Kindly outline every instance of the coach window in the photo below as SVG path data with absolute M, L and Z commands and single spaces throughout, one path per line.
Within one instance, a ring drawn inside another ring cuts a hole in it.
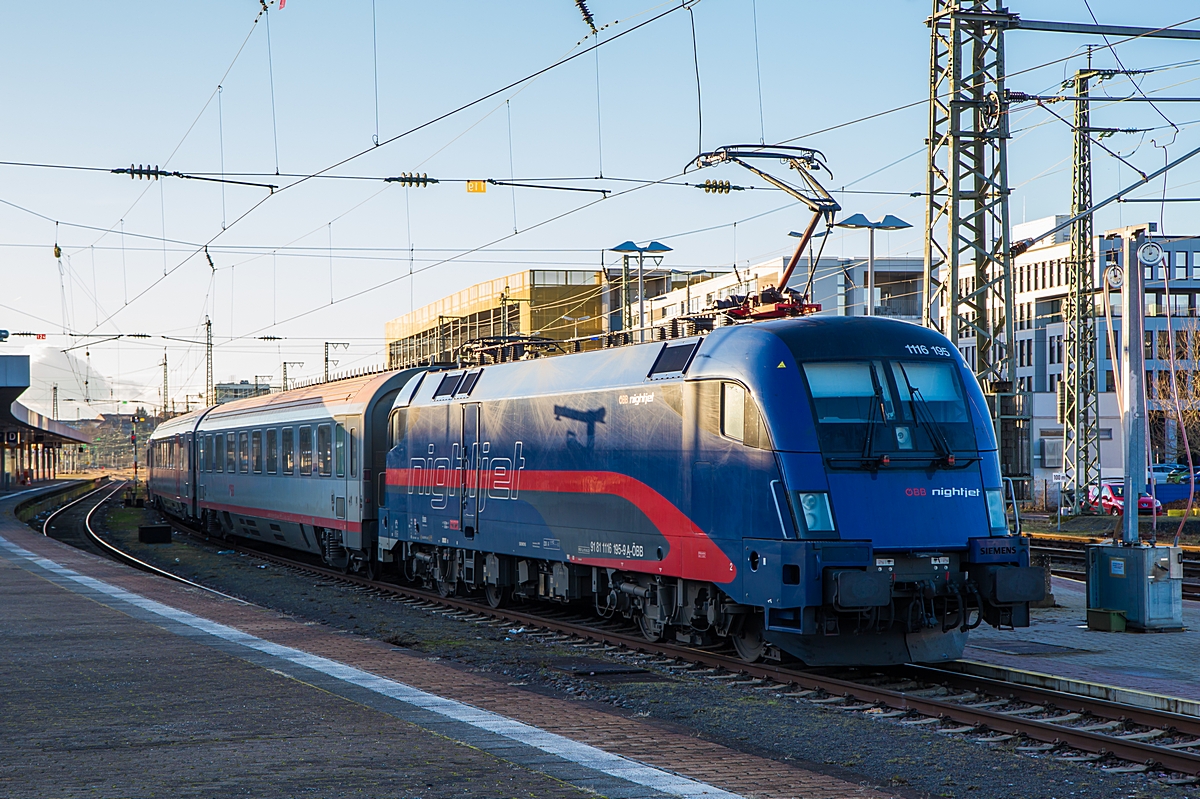
M 198 448 L 199 452 L 198 465 L 198 471 L 202 472 L 206 471 L 207 459 L 207 442 L 205 437 L 202 434 L 198 439 Z
M 332 472 L 332 457 L 333 453 L 332 430 L 331 425 L 327 424 L 317 426 L 317 461 L 319 476 L 330 476 Z
M 351 428 L 349 432 L 350 458 L 350 477 L 357 477 L 358 443 L 355 428 Z
M 740 441 L 744 440 L 745 428 L 745 388 L 738 384 L 725 382 L 722 385 L 721 432 L 726 436 Z
M 312 430 L 310 426 L 301 426 L 299 430 L 299 473 L 306 476 L 310 475 L 312 471 Z
M 346 456 L 346 429 L 340 424 L 336 424 L 335 452 L 335 475 L 338 477 L 345 477 L 346 466 L 345 462 Z
M 225 459 L 226 461 L 226 472 L 233 474 L 237 472 L 237 434 L 229 431 L 226 435 Z
M 277 446 L 277 430 L 274 428 L 268 428 L 265 434 L 266 456 L 266 473 L 273 474 L 277 472 L 278 455 Z
M 294 429 L 291 427 L 285 427 L 282 431 L 282 443 L 283 465 L 282 470 L 284 474 L 292 474 L 294 470 Z
M 238 472 L 244 474 L 249 472 L 249 454 L 250 450 L 249 441 L 249 431 L 241 431 L 238 435 Z
M 215 443 L 213 453 L 213 457 L 215 472 L 224 473 L 224 467 L 225 435 L 221 433 L 215 435 Z
M 254 430 L 251 434 L 251 455 L 252 471 L 255 473 L 262 473 L 262 434 L 261 430 Z

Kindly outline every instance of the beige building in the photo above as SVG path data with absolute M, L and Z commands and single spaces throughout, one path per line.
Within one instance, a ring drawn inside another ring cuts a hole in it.
M 389 369 L 456 361 L 464 347 L 495 346 L 522 347 L 555 345 L 536 344 L 536 339 L 571 343 L 570 349 L 588 349 L 601 347 L 600 336 L 636 326 L 637 300 L 636 261 L 633 273 L 627 275 L 621 266 L 599 269 L 552 270 L 532 269 L 476 284 L 388 322 L 385 331 Z M 713 278 L 714 272 L 673 272 L 662 269 L 646 269 L 643 281 L 647 305 L 668 292 Z M 520 357 L 513 349 L 509 357 Z

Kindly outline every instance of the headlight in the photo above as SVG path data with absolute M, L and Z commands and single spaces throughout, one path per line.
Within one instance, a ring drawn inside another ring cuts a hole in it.
M 1007 520 L 1003 492 L 1001 489 L 987 489 L 986 493 L 989 524 L 993 531 L 1000 530 L 1007 532 Z
M 811 532 L 831 532 L 835 531 L 829 500 L 828 493 L 811 493 L 795 492 L 795 496 L 804 520 L 805 528 Z

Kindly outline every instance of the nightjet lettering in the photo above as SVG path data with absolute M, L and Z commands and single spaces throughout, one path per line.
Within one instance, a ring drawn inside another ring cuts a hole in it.
M 650 403 L 654 401 L 654 395 L 648 391 L 644 393 L 628 395 L 619 395 L 618 402 L 621 405 L 638 405 Z
M 462 495 L 477 500 L 479 513 L 483 511 L 488 500 L 506 501 L 519 499 L 521 475 L 524 470 L 523 441 L 514 443 L 511 457 L 492 457 L 493 448 L 491 442 L 473 442 L 464 459 L 462 445 L 458 443 L 451 444 L 450 456 L 438 456 L 437 445 L 428 444 L 426 457 L 410 458 L 410 476 L 407 494 L 431 497 L 430 507 L 435 510 L 447 509 L 449 498 Z
M 979 497 L 983 495 L 981 489 L 963 488 L 934 488 L 929 491 L 932 496 L 944 498 L 965 497 Z

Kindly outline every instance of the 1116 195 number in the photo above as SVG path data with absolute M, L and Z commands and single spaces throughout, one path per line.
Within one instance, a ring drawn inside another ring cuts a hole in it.
M 948 348 L 940 346 L 930 346 L 914 344 L 909 344 L 904 347 L 909 353 L 914 354 L 927 355 L 931 354 L 946 357 L 950 356 L 951 352 Z

